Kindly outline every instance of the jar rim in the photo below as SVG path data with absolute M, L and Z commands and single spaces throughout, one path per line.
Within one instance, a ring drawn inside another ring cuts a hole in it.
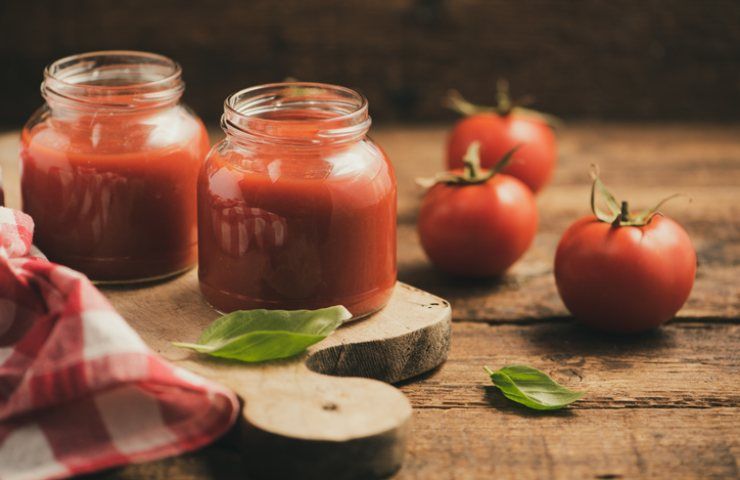
M 348 87 L 325 83 L 292 81 L 257 85 L 240 90 L 228 96 L 224 102 L 224 113 L 221 119 L 222 127 L 226 133 L 253 141 L 265 143 L 280 143 L 311 144 L 349 141 L 365 135 L 371 124 L 367 97 Z M 281 127 L 287 123 L 314 127 L 308 136 L 287 136 L 281 132 Z M 303 118 L 271 118 L 265 114 L 285 113 L 298 110 L 316 113 L 316 116 L 307 116 Z
M 67 56 L 54 61 L 45 68 L 41 91 L 44 98 L 74 103 L 80 105 L 93 105 L 97 107 L 106 107 L 139 108 L 159 105 L 178 100 L 184 91 L 181 66 L 170 58 L 156 53 L 128 50 L 102 50 Z

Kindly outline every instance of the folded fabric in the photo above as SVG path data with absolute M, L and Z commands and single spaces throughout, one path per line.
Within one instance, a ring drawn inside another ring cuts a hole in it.
M 235 421 L 239 407 L 236 396 L 227 389 L 167 362 L 153 353 L 84 275 L 46 260 L 32 251 L 33 221 L 22 212 L 0 207 L 0 480 L 27 480 L 61 478 L 116 466 L 174 455 L 204 446 L 226 432 Z

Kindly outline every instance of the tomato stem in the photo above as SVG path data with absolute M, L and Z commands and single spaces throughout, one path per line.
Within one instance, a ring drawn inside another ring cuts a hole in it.
M 429 188 L 435 184 L 440 183 L 452 185 L 468 185 L 483 184 L 500 172 L 511 162 L 514 154 L 522 145 L 517 145 L 509 151 L 490 169 L 485 169 L 480 166 L 480 142 L 472 142 L 469 146 L 463 158 L 463 163 L 464 167 L 462 173 L 452 171 L 441 173 L 430 179 L 417 179 L 417 183 L 425 188 Z
M 598 175 L 598 169 L 593 164 L 591 175 L 593 180 L 590 199 L 591 209 L 595 217 L 601 222 L 610 223 L 615 227 L 634 226 L 643 226 L 648 224 L 652 220 L 655 215 L 659 214 L 659 208 L 667 201 L 682 195 L 675 194 L 663 199 L 651 209 L 634 214 L 630 213 L 628 201 L 624 201 L 618 202 L 601 181 Z M 601 196 L 608 210 L 609 211 L 605 211 L 597 205 L 597 191 Z
M 628 202 L 626 201 L 622 201 L 621 204 L 621 209 L 620 213 L 621 221 L 625 221 L 623 222 L 629 221 L 629 209 Z
M 463 97 L 459 91 L 452 89 L 447 92 L 447 93 L 443 100 L 443 105 L 448 108 L 464 116 L 469 116 L 481 113 L 489 113 L 494 112 L 494 109 L 490 107 L 477 105 L 470 102 Z
M 496 110 L 500 116 L 504 116 L 510 114 L 513 108 L 513 104 L 510 97 L 509 84 L 507 80 L 501 77 L 497 82 L 497 93 L 496 91 L 497 103 Z
M 480 177 L 481 170 L 480 163 L 480 142 L 473 142 L 469 146 L 463 159 L 464 167 L 464 177 L 467 182 L 475 183 Z
M 472 142 L 469 146 L 463 159 L 464 167 L 464 171 L 463 175 L 460 179 L 462 182 L 470 184 L 483 183 L 497 174 L 503 171 L 510 163 L 514 154 L 522 145 L 518 144 L 504 155 L 494 166 L 486 171 L 480 167 L 480 142 Z
M 523 118 L 527 118 L 542 122 L 551 128 L 555 129 L 562 126 L 563 121 L 552 115 L 540 112 L 529 108 L 525 108 L 523 105 L 532 101 L 531 97 L 525 97 L 516 101 L 512 100 L 510 96 L 508 80 L 502 79 L 497 80 L 496 103 L 496 107 L 479 105 L 471 103 L 462 96 L 459 91 L 453 89 L 449 90 L 443 99 L 442 105 L 466 117 L 478 114 L 487 113 L 495 114 L 502 117 L 513 115 Z

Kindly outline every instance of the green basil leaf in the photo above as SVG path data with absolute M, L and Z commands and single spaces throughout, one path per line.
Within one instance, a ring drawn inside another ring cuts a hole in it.
M 511 400 L 536 410 L 556 410 L 566 406 L 582 397 L 583 393 L 570 390 L 560 385 L 543 372 L 532 367 L 520 365 L 511 365 L 494 372 L 489 367 L 484 367 L 496 387 L 500 389 L 505 396 Z
M 240 360 L 246 362 L 259 362 L 290 357 L 301 353 L 308 347 L 324 339 L 345 321 L 351 318 L 351 314 L 344 306 L 335 306 L 327 308 L 314 310 L 266 310 L 262 309 L 237 311 L 220 317 L 205 329 L 196 343 L 174 342 L 173 345 L 218 357 Z

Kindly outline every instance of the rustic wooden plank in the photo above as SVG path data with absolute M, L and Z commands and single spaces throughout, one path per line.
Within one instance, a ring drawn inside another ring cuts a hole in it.
M 740 375 L 740 353 L 736 348 L 740 341 L 740 324 L 675 323 L 658 331 L 635 337 L 618 337 L 592 332 L 566 321 L 526 325 L 496 325 L 467 322 L 455 324 L 452 348 L 448 361 L 432 375 L 422 381 L 406 384 L 402 390 L 416 408 L 508 408 L 509 401 L 495 391 L 481 367 L 488 364 L 493 369 L 512 364 L 528 364 L 545 371 L 561 383 L 587 394 L 571 409 L 687 408 L 740 407 L 740 385 L 730 380 Z
M 405 465 L 394 480 L 427 480 L 509 478 L 526 479 L 598 479 L 643 478 L 647 479 L 734 478 L 738 476 L 737 459 L 740 455 L 736 432 L 740 426 L 737 408 L 723 408 L 707 411 L 649 409 L 588 411 L 588 415 L 572 414 L 537 415 L 515 410 L 473 410 L 454 408 L 443 410 L 416 410 L 412 424 L 412 442 Z M 136 480 L 141 479 L 166 480 L 249 479 L 245 464 L 250 461 L 222 442 L 199 452 L 107 472 L 89 477 L 104 480 Z
M 740 325 L 687 323 L 667 326 L 660 333 L 632 338 L 617 338 L 591 333 L 564 323 L 529 325 L 492 325 L 464 322 L 453 325 L 454 340 L 448 362 L 433 373 L 401 387 L 415 408 L 406 463 L 397 479 L 493 478 L 494 474 L 503 478 L 730 478 L 737 476 L 737 461 L 740 456 L 740 387 L 732 380 L 740 374 L 740 355 L 736 349 L 740 335 Z M 548 414 L 529 411 L 508 401 L 493 387 L 480 367 L 485 363 L 495 367 L 519 361 L 542 368 L 563 384 L 586 391 L 586 396 L 567 410 Z M 225 439 L 199 453 L 119 470 L 115 475 L 103 475 L 99 478 L 209 479 L 214 478 L 241 478 L 250 461 L 249 455 L 239 458 L 234 437 Z
M 400 480 L 486 479 L 495 478 L 538 479 L 648 479 L 737 478 L 740 449 L 737 433 L 740 428 L 740 416 L 737 408 L 724 408 L 702 411 L 679 409 L 594 410 L 542 415 L 513 408 L 506 410 L 495 409 L 481 410 L 457 408 L 442 410 L 416 409 L 412 434 L 415 440 L 404 468 L 396 478 Z
M 481 0 L 452 1 L 432 0 L 400 0 L 376 2 L 357 0 L 284 0 L 277 3 L 269 0 L 202 2 L 120 0 L 116 2 L 39 0 L 33 2 L 7 0 L 0 3 L 0 59 L 6 67 L 0 86 L 6 94 L 0 122 L 17 128 L 39 103 L 38 87 L 44 65 L 56 58 L 76 52 L 115 48 L 149 49 L 171 55 L 183 64 L 188 85 L 187 99 L 210 122 L 217 121 L 223 100 L 228 93 L 253 84 L 280 80 L 290 75 L 307 80 L 327 81 L 354 86 L 366 92 L 377 117 L 420 120 L 452 118 L 439 104 L 439 98 L 449 87 L 457 87 L 477 101 L 491 100 L 496 77 L 509 76 L 517 94 L 535 94 L 540 107 L 561 115 L 602 116 L 629 118 L 738 118 L 740 63 L 740 5 L 734 0 L 581 2 L 551 1 L 517 2 Z
M 737 478 L 740 447 L 736 434 L 740 425 L 738 408 L 722 408 L 710 410 L 638 409 L 628 410 L 591 410 L 587 412 L 542 415 L 513 409 L 472 410 L 463 408 L 444 409 L 416 409 L 412 423 L 411 442 L 405 465 L 394 480 L 428 480 L 509 478 L 524 479 L 643 479 Z M 198 452 L 146 464 L 134 465 L 88 477 L 103 480 L 211 480 L 250 479 L 246 471 L 249 458 L 240 455 L 226 443 L 222 441 Z

